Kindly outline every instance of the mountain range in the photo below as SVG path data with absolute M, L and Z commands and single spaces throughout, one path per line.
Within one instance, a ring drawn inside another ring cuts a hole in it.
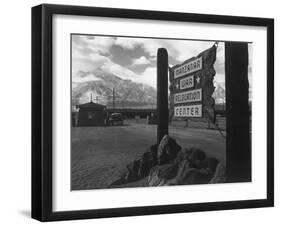
M 127 79 L 123 79 L 111 73 L 104 72 L 101 70 L 96 70 L 92 72 L 85 72 L 79 71 L 77 77 L 79 80 L 73 78 L 72 85 L 72 103 L 73 109 L 77 105 L 89 102 L 91 99 L 91 94 L 93 102 L 105 105 L 108 107 L 113 107 L 113 94 L 115 97 L 115 108 L 121 107 L 148 108 L 155 108 L 156 106 L 157 91 L 155 88 L 145 84 L 137 83 Z M 216 88 L 214 92 L 213 96 L 217 104 L 225 103 L 225 87 L 224 83 L 213 82 Z
M 115 97 L 115 107 L 148 107 L 156 104 L 156 97 L 157 93 L 155 88 L 145 84 L 137 83 L 127 79 L 123 79 L 113 74 L 101 71 L 102 70 L 97 70 L 93 72 L 84 72 L 80 71 L 78 77 L 83 78 L 91 77 L 91 80 L 87 81 L 87 80 L 76 82 L 75 79 L 72 83 L 72 106 L 84 103 L 89 102 L 92 95 L 94 101 L 112 108 L 113 102 L 113 94 Z

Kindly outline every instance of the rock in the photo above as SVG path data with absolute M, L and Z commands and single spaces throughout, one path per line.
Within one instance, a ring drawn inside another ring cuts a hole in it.
M 209 183 L 222 183 L 226 182 L 227 177 L 226 176 L 226 169 L 224 165 L 220 162 L 219 164 L 218 162 L 218 166 L 217 164 L 216 170 L 212 178 Z
M 208 170 L 204 169 L 194 169 L 190 168 L 190 169 L 186 171 L 185 176 L 180 182 L 179 184 L 208 184 L 212 177 L 212 175 Z
M 140 161 L 140 164 L 138 172 L 138 176 L 140 177 L 144 177 L 148 175 L 152 167 L 156 165 L 157 163 L 157 145 L 152 145 L 150 148 L 150 150 L 144 153 Z
M 128 170 L 125 176 L 125 180 L 128 181 L 133 181 L 138 179 L 138 175 L 140 164 L 140 160 L 134 160 L 134 161 L 128 164 L 127 166 L 127 170 Z
M 192 168 L 196 168 L 201 169 L 199 168 L 204 168 L 204 162 L 207 157 L 204 151 L 201 150 L 197 148 L 191 148 L 191 153 L 189 157 L 190 167 Z
M 212 177 L 212 175 L 208 170 L 204 169 L 189 168 L 187 163 L 187 165 L 180 171 L 179 171 L 176 177 L 168 181 L 167 182 L 165 185 L 181 185 L 200 184 L 205 184 L 209 183 L 209 182 Z
M 196 148 L 181 149 L 181 146 L 177 144 L 176 140 L 166 135 L 165 135 L 158 146 L 157 144 L 151 146 L 137 159 L 127 165 L 127 171 L 117 180 L 110 185 L 114 187 L 122 186 L 122 184 L 129 184 L 133 186 L 141 180 L 144 186 L 180 185 L 195 184 L 221 183 L 226 181 L 226 171 L 224 165 L 220 163 L 218 159 L 211 157 L 207 157 L 204 151 Z
M 160 165 L 168 163 L 175 159 L 178 153 L 181 149 L 181 146 L 178 145 L 174 139 L 167 135 L 165 135 L 162 139 L 158 147 L 157 154 L 158 164 Z
M 177 164 L 178 164 L 182 161 L 185 160 L 189 160 L 190 156 L 192 152 L 192 150 L 190 149 L 184 148 L 180 150 L 177 155 L 176 159 L 173 161 Z
M 111 183 L 108 187 L 109 188 L 113 188 L 126 183 L 127 182 L 125 178 L 127 176 L 125 175 L 121 175 L 120 178 L 119 178 Z
M 202 168 L 203 162 L 206 162 L 210 164 L 210 168 L 215 164 L 215 160 L 212 158 L 208 160 L 204 159 L 202 153 L 197 152 L 199 151 L 194 151 L 194 155 L 192 157 L 191 155 L 189 159 L 183 159 L 182 161 L 178 163 L 178 169 L 176 177 L 168 181 L 167 181 L 165 185 L 177 185 L 198 184 L 204 184 L 209 183 L 213 175 L 213 172 L 208 167 L 204 168 Z M 197 168 L 193 167 L 195 166 L 200 166 Z M 195 162 L 196 164 L 193 163 Z
M 219 163 L 219 160 L 215 158 L 211 157 L 209 158 L 207 158 L 207 169 L 213 174 L 214 174 L 216 170 Z
M 176 176 L 172 179 L 166 182 L 166 185 L 175 185 L 180 184 L 180 183 L 183 179 L 185 177 L 185 173 L 190 169 L 190 164 L 189 160 L 186 159 L 182 160 L 182 161 L 178 163 L 177 162 L 178 168 Z
M 149 150 L 151 153 L 153 157 L 153 159 L 155 159 L 157 165 L 157 158 L 158 144 L 155 144 L 151 146 L 150 147 L 149 149 L 151 150 Z
M 124 176 L 120 177 L 121 178 L 117 181 L 125 181 L 126 183 L 134 181 L 142 178 L 148 176 L 149 173 L 151 168 L 157 164 L 157 155 L 158 145 L 156 144 L 149 147 L 146 152 L 144 152 L 142 156 L 140 158 L 135 160 L 127 165 L 127 171 Z
M 162 165 L 158 165 L 153 167 L 150 172 L 148 178 L 148 186 L 159 186 L 163 185 L 169 180 L 175 177 L 177 173 L 177 168 L 178 168 L 176 164 L 166 164 Z

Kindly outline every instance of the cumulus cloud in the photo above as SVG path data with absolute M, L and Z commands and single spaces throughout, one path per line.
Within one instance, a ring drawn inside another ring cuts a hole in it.
M 144 72 L 137 76 L 137 79 L 136 77 L 135 82 L 142 83 L 153 87 L 156 88 L 157 82 L 157 68 L 155 67 L 149 67 L 147 68 L 146 68 Z
M 203 51 L 211 47 L 212 45 L 213 44 L 209 42 L 205 42 L 199 41 L 200 42 L 190 41 L 186 41 L 180 40 L 182 41 L 177 41 L 173 40 L 172 42 L 171 49 L 175 49 L 171 52 L 176 54 L 172 55 L 175 59 L 181 62 L 186 60 L 192 57 L 196 56 Z
M 133 80 L 137 77 L 136 73 L 131 70 L 113 62 L 109 59 L 99 68 L 101 69 L 105 72 L 111 73 L 123 79 L 128 79 Z
M 86 41 L 88 45 L 88 46 L 92 51 L 102 53 L 109 53 L 109 51 L 112 46 L 115 42 L 115 39 L 111 37 L 105 37 L 95 36 L 95 39 L 87 39 Z
M 124 49 L 128 49 L 131 50 L 140 45 L 142 45 L 142 42 L 139 40 L 143 40 L 141 39 L 132 38 L 118 37 L 115 41 L 115 45 L 118 45 L 124 48 Z
M 206 49 L 211 47 L 215 42 L 192 41 L 182 40 L 148 39 L 142 38 L 109 37 L 101 36 L 73 35 L 72 40 L 72 74 L 74 81 L 84 81 L 80 76 L 79 71 L 92 72 L 97 69 L 101 69 L 105 72 L 111 73 L 123 79 L 129 79 L 135 82 L 143 83 L 151 86 L 156 87 L 156 71 L 155 62 L 158 48 L 166 48 L 171 59 L 172 57 L 172 62 L 180 63 L 187 59 L 195 56 Z M 111 52 L 112 45 L 120 45 L 124 50 L 130 50 L 130 51 L 141 48 L 146 54 L 142 55 L 138 58 L 133 60 L 131 64 L 126 67 L 112 61 Z M 220 82 L 224 82 L 224 44 L 220 41 L 217 51 L 217 59 L 215 66 L 217 73 L 214 80 Z M 137 71 L 135 66 L 138 66 L 141 65 L 145 68 L 141 74 Z M 95 79 L 92 74 L 88 79 Z
M 100 69 L 105 72 L 111 73 L 123 79 L 129 79 L 136 82 L 141 81 L 142 76 L 129 69 L 114 62 L 107 56 L 101 55 L 101 53 L 109 52 L 109 48 L 113 45 L 116 40 L 110 37 L 96 37 L 90 38 L 87 36 L 80 36 L 74 38 L 72 44 L 72 74 L 73 82 L 94 81 L 96 80 L 96 77 L 92 74 L 86 78 L 82 78 L 83 73 L 79 72 L 92 72 L 96 70 L 96 69 Z M 150 61 L 143 56 L 133 62 L 137 65 L 146 64 Z M 149 80 L 145 79 L 143 80 L 146 81 L 146 84 L 149 84 Z
M 79 83 L 93 81 L 100 81 L 101 79 L 97 77 L 92 73 L 88 73 L 80 76 L 76 76 L 72 78 L 74 79 L 72 81 L 75 83 Z
M 83 35 L 81 36 L 76 37 L 74 42 L 84 48 L 96 53 L 107 54 L 109 53 L 110 49 L 115 42 L 115 38 L 111 37 L 95 36 L 89 36 L 85 35 L 84 37 Z
M 72 54 L 72 77 L 79 76 L 79 71 L 83 71 L 85 72 L 92 71 L 100 67 L 110 60 L 108 57 L 102 56 L 96 53 L 88 54 L 89 55 L 84 55 L 78 52 L 77 54 L 75 53 Z
M 145 56 L 140 56 L 142 57 L 133 60 L 132 65 L 132 66 L 143 65 L 147 65 L 151 63 Z
M 160 48 L 165 48 L 169 50 L 169 54 L 176 58 L 179 53 L 179 49 L 173 47 L 173 41 L 169 40 L 156 39 L 136 38 L 126 38 L 120 37 L 116 39 L 115 44 L 115 45 L 119 45 L 123 47 L 125 49 L 129 49 L 131 50 L 137 47 L 137 46 L 141 46 L 144 50 L 144 51 L 150 55 L 150 57 L 155 58 L 157 55 L 157 49 Z
M 115 44 L 124 47 L 122 48 L 133 49 L 137 46 L 141 46 L 150 56 L 150 57 L 155 58 L 157 55 L 157 49 L 160 48 L 166 48 L 168 52 L 169 56 L 173 57 L 176 61 L 183 61 L 194 56 L 198 55 L 198 54 L 206 49 L 211 47 L 213 43 L 211 42 L 198 41 L 178 40 L 153 39 L 137 38 L 125 38 L 119 37 L 121 38 L 117 38 Z

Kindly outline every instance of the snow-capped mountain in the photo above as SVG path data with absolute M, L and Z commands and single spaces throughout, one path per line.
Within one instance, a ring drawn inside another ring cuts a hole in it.
M 93 101 L 107 106 L 108 107 L 113 107 L 113 90 L 114 88 L 115 103 L 115 107 L 123 107 L 146 108 L 156 107 L 157 99 L 157 92 L 155 88 L 145 84 L 137 83 L 127 79 L 123 79 L 111 73 L 104 72 L 101 70 L 97 70 L 92 72 L 84 72 L 80 71 L 78 76 L 74 77 L 72 83 L 72 106 L 74 107 L 77 105 L 89 102 L 92 94 Z M 225 84 L 214 81 L 215 90 L 213 94 L 216 104 L 221 104 L 225 103 Z
M 123 79 L 115 75 L 110 73 L 106 73 L 100 70 L 97 70 L 93 72 L 84 72 L 80 71 L 79 74 L 78 79 L 73 79 L 72 84 L 72 106 L 88 102 L 89 102 L 92 93 L 93 101 L 98 103 L 103 104 L 109 107 L 112 107 L 113 101 L 113 90 L 114 88 L 115 104 L 116 107 L 142 107 L 151 106 L 156 104 L 156 89 L 150 86 L 140 83 L 133 82 L 127 79 Z

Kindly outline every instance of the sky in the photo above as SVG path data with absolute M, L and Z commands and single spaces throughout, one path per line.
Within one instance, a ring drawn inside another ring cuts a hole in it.
M 216 42 L 210 41 L 179 40 L 163 39 L 140 38 L 132 37 L 118 37 L 91 35 L 72 35 L 72 81 L 75 83 L 90 81 L 94 81 L 96 79 L 94 71 L 97 69 L 101 69 L 102 71 L 111 73 L 118 76 L 123 79 L 129 79 L 135 82 L 146 84 L 156 88 L 156 57 L 158 48 L 166 48 L 168 52 L 170 66 L 181 63 L 186 60 L 197 55 L 201 52 L 211 47 Z M 224 87 L 225 81 L 224 54 L 224 43 L 219 41 L 217 51 L 217 58 L 214 66 L 216 71 L 214 79 L 215 87 L 218 82 Z M 251 80 L 251 64 L 249 70 L 249 80 Z M 87 76 L 83 73 L 78 72 L 86 72 Z M 251 61 L 251 53 L 250 56 L 250 63 Z

